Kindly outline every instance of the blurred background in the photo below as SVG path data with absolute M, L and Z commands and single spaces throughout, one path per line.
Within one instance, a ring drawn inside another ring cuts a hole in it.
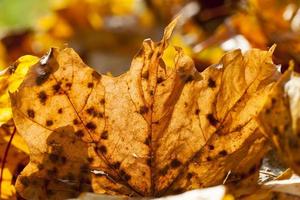
M 293 60 L 298 68 L 300 61 L 300 17 L 299 0 L 42 0 L 0 0 L 0 66 L 4 68 L 11 64 L 19 57 L 26 54 L 41 56 L 47 52 L 50 47 L 63 47 L 68 46 L 74 48 L 88 65 L 92 66 L 102 73 L 120 74 L 128 69 L 132 58 L 139 48 L 143 40 L 149 37 L 157 41 L 161 38 L 163 29 L 175 15 L 182 14 L 181 20 L 172 40 L 172 44 L 181 46 L 194 60 L 198 70 L 201 71 L 211 64 L 216 63 L 225 52 L 233 49 L 240 48 L 244 51 L 252 47 L 267 49 L 275 43 L 277 44 L 274 61 L 282 64 L 283 70 L 287 67 L 289 60 Z

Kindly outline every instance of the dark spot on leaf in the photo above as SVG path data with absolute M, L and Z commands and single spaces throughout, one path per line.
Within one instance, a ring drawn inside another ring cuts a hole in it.
M 212 115 L 214 114 L 207 114 L 207 118 L 209 122 L 211 125 L 216 126 L 219 121 Z
M 118 160 L 117 162 L 113 163 L 112 166 L 114 169 L 119 169 L 121 164 Z
M 94 130 L 98 127 L 92 122 L 88 122 L 86 125 L 87 128 L 91 130 Z
M 79 130 L 75 132 L 75 135 L 78 137 L 83 137 L 84 136 L 84 132 L 81 130 Z
M 52 126 L 53 125 L 53 121 L 51 120 L 47 120 L 46 122 L 46 126 Z
M 89 115 L 93 115 L 94 117 L 95 113 L 96 113 L 94 108 L 92 107 L 88 108 L 86 111 Z
M 144 114 L 148 113 L 149 110 L 148 107 L 144 106 L 141 106 L 139 112 L 140 114 Z
M 223 150 L 219 152 L 219 155 L 222 156 L 226 156 L 228 154 L 226 150 Z
M 105 104 L 105 99 L 101 99 L 100 102 L 102 105 Z
M 161 77 L 158 77 L 157 80 L 158 85 L 159 84 L 165 80 Z
M 53 85 L 53 89 L 55 93 L 59 92 L 59 91 L 61 87 L 61 82 L 56 83 L 58 84 Z
M 177 159 L 173 159 L 170 164 L 172 168 L 176 168 L 180 166 L 181 164 L 181 162 Z
M 72 87 L 72 83 L 68 82 L 67 84 L 66 82 L 66 87 L 71 88 Z
M 87 86 L 88 88 L 92 88 L 94 85 L 94 83 L 93 82 L 89 82 Z
M 121 171 L 120 169 L 120 175 L 125 181 L 129 181 L 131 178 L 132 177 L 128 174 L 122 169 Z
M 38 97 L 41 103 L 44 104 L 45 104 L 45 103 L 47 99 L 47 95 L 44 91 L 40 91 L 42 92 L 39 92 Z
M 211 78 L 209 78 L 208 81 L 208 87 L 213 88 L 217 87 L 216 86 L 216 85 L 215 81 Z
M 209 150 L 214 150 L 214 146 L 212 145 L 208 145 Z
M 64 113 L 63 112 L 63 109 L 61 108 L 59 108 L 57 112 L 60 114 Z
M 28 108 L 27 113 L 30 118 L 34 118 L 35 117 L 35 113 L 34 110 L 30 109 L 29 110 Z
M 102 145 L 101 146 L 97 148 L 97 150 L 104 154 L 108 153 L 107 152 L 107 150 L 106 146 Z
M 74 119 L 73 122 L 74 126 L 75 125 L 79 124 L 79 120 L 78 119 Z
M 152 90 L 150 90 L 149 93 L 152 97 L 154 95 L 154 91 Z
M 209 155 L 206 159 L 208 161 L 212 161 L 212 159 Z
M 201 110 L 197 109 L 195 111 L 195 115 L 199 115 L 200 111 Z
M 106 139 L 104 140 L 108 139 L 108 132 L 109 131 L 105 130 L 101 133 L 101 139 Z
M 149 72 L 147 71 L 142 74 L 142 78 L 147 79 L 149 78 Z

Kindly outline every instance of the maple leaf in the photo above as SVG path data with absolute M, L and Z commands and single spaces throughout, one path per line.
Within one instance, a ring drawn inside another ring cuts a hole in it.
M 14 120 L 18 130 L 29 146 L 31 154 L 29 163 L 17 180 L 16 188 L 25 199 L 66 198 L 75 196 L 84 191 L 92 191 L 97 193 L 118 194 L 132 196 L 161 196 L 213 185 L 221 184 L 229 172 L 237 177 L 244 178 L 257 170 L 257 166 L 266 151 L 266 141 L 258 128 L 258 124 L 255 118 L 262 108 L 271 89 L 280 74 L 271 59 L 273 48 L 269 51 L 252 50 L 244 55 L 238 50 L 226 54 L 218 65 L 209 67 L 202 73 L 197 72 L 191 59 L 183 53 L 181 49 L 176 46 L 177 53 L 174 58 L 174 66 L 166 66 L 162 57 L 176 23 L 176 19 L 166 28 L 163 39 L 159 43 L 155 43 L 148 39 L 143 42 L 143 46 L 133 59 L 130 71 L 118 77 L 101 75 L 84 64 L 74 50 L 67 48 L 62 50 L 54 49 L 37 64 L 31 67 L 19 90 L 11 95 Z
M 300 98 L 299 94 L 300 90 L 300 78 L 299 74 L 295 72 L 291 68 L 286 71 L 272 90 L 269 99 L 266 104 L 263 110 L 258 117 L 263 133 L 267 135 L 271 140 L 281 156 L 281 157 L 287 164 L 290 167 L 299 175 L 300 173 L 299 163 L 300 159 L 300 152 L 299 147 L 300 143 L 300 139 L 299 135 L 300 131 L 299 123 L 300 115 L 299 109 L 300 103 Z

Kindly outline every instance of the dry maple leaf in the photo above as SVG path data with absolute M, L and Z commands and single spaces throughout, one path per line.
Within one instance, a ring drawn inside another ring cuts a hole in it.
M 263 110 L 259 115 L 258 119 L 264 133 L 271 138 L 271 140 L 281 156 L 281 157 L 287 164 L 290 167 L 299 175 L 300 173 L 300 128 L 299 124 L 300 116 L 300 78 L 299 74 L 292 71 L 292 69 L 288 69 L 285 73 L 274 87 L 271 92 L 270 97 L 265 106 Z
M 201 74 L 195 70 L 192 60 L 183 54 L 180 48 L 176 48 L 177 53 L 174 59 L 175 66 L 165 66 L 162 58 L 175 24 L 176 19 L 166 29 L 162 41 L 156 44 L 150 40 L 145 40 L 141 49 L 134 58 L 129 72 L 117 77 L 112 77 L 99 74 L 84 64 L 77 54 L 70 48 L 60 50 L 54 49 L 36 65 L 32 66 L 19 90 L 11 95 L 14 119 L 17 129 L 24 138 L 31 151 L 30 162 L 19 177 L 16 186 L 19 193 L 26 199 L 64 198 L 75 196 L 84 191 L 92 191 L 97 193 L 118 194 L 132 196 L 159 196 L 176 193 L 190 189 L 220 184 L 230 171 L 236 177 L 242 178 L 256 171 L 258 163 L 266 150 L 266 142 L 258 128 L 255 118 L 265 103 L 268 94 L 279 74 L 271 59 L 272 51 L 251 50 L 243 56 L 239 50 L 224 55 L 219 65 L 209 67 Z

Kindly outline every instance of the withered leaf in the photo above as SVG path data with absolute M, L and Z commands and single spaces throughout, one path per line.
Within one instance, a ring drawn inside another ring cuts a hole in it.
M 259 129 L 255 118 L 264 104 L 268 94 L 279 74 L 271 59 L 272 51 L 251 50 L 243 56 L 239 50 L 226 54 L 218 65 L 209 67 L 201 74 L 195 70 L 192 60 L 184 54 L 180 48 L 176 48 L 177 53 L 174 59 L 175 66 L 165 66 L 162 57 L 176 22 L 174 21 L 166 28 L 162 42 L 155 43 L 148 39 L 144 41 L 142 47 L 133 60 L 129 71 L 118 77 L 112 77 L 99 74 L 84 64 L 76 53 L 70 47 L 62 50 L 55 49 L 40 63 L 32 67 L 18 91 L 11 95 L 15 124 L 31 150 L 31 161 L 19 177 L 16 186 L 20 194 L 27 199 L 59 198 L 75 196 L 80 192 L 92 190 L 97 193 L 118 194 L 132 196 L 158 196 L 177 193 L 191 189 L 214 185 L 222 183 L 229 172 L 237 180 L 255 172 L 259 161 L 266 150 L 265 141 Z
M 300 173 L 300 128 L 299 124 L 300 120 L 300 78 L 299 74 L 292 71 L 292 69 L 288 69 L 285 73 L 276 84 L 272 90 L 269 98 L 263 110 L 258 117 L 262 130 L 265 134 L 271 138 L 271 140 L 281 156 L 281 157 L 287 164 L 290 167 L 299 175 Z

